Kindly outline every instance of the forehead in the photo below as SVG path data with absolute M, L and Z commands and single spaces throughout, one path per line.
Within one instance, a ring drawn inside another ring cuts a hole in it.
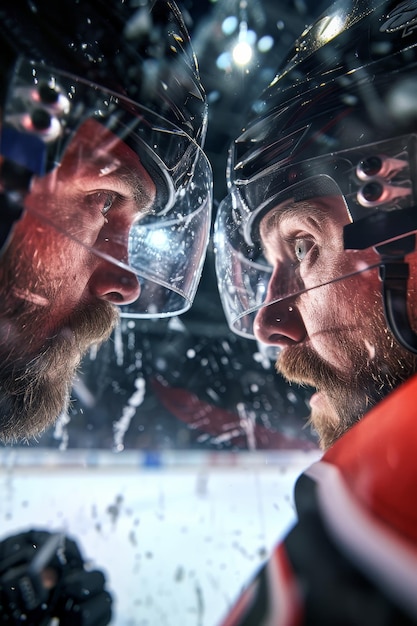
M 92 158 L 95 160 L 105 156 L 119 159 L 125 163 L 133 166 L 140 164 L 140 160 L 135 151 L 131 148 L 115 134 L 94 119 L 90 118 L 81 125 L 70 142 L 65 152 L 63 161 L 73 159 L 74 157 L 87 159 Z
M 103 181 L 112 178 L 120 178 L 131 184 L 139 185 L 142 191 L 151 197 L 155 196 L 155 185 L 149 173 L 142 164 L 140 156 L 114 133 L 95 120 L 90 118 L 81 125 L 73 137 L 64 154 L 59 170 L 58 177 L 64 180 L 68 178 L 75 177 L 80 179 L 94 175 L 100 177 Z
M 341 195 L 333 195 L 329 196 L 315 197 L 297 202 L 292 199 L 288 199 L 269 210 L 267 214 L 262 217 L 259 228 L 261 239 L 267 241 L 269 235 L 286 226 L 290 221 L 295 227 L 297 224 L 305 226 L 309 224 L 318 228 L 333 226 L 340 229 L 351 221 L 344 199 Z

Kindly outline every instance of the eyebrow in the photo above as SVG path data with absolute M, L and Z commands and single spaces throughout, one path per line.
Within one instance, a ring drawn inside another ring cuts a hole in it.
M 148 181 L 144 181 L 137 170 L 127 165 L 122 164 L 108 174 L 103 174 L 101 180 L 112 181 L 116 187 L 118 182 L 122 181 L 123 184 L 127 186 L 135 202 L 140 208 L 140 212 L 149 212 L 156 197 L 156 191 L 154 187 L 152 189 L 153 194 L 150 192 Z
M 310 201 L 304 200 L 305 201 L 291 202 L 283 206 L 278 206 L 268 212 L 261 221 L 260 226 L 260 231 L 261 239 L 267 240 L 269 232 L 278 227 L 284 220 L 296 217 L 301 220 L 304 219 L 317 219 L 319 228 L 324 217 L 328 218 L 328 211 L 320 207 L 317 200 L 314 203 Z

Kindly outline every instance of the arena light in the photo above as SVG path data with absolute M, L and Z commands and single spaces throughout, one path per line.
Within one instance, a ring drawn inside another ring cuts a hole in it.
M 234 47 L 232 52 L 232 56 L 235 63 L 240 66 L 246 66 L 251 61 L 253 54 L 253 49 L 251 45 L 246 41 L 239 41 Z
M 256 33 L 252 30 L 248 30 L 248 26 L 246 20 L 242 19 L 239 24 L 239 31 L 238 40 L 232 50 L 232 58 L 236 65 L 243 67 L 249 64 L 253 55 L 253 47 L 256 43 L 257 39 Z

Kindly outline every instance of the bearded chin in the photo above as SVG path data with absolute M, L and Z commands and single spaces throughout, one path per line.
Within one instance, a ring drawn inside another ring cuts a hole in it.
M 43 245 L 50 238 L 48 254 L 43 250 L 43 264 L 34 265 L 34 259 L 39 258 L 35 253 L 40 243 L 38 227 L 45 230 L 45 225 L 26 213 L 17 227 L 10 244 L 1 258 L 0 271 L 0 441 L 13 442 L 36 437 L 53 424 L 58 416 L 68 408 L 71 389 L 76 371 L 82 357 L 91 345 L 101 343 L 109 337 L 118 319 L 118 314 L 115 306 L 101 299 L 90 301 L 81 301 L 64 315 L 62 312 L 70 294 L 65 291 L 70 288 L 63 278 L 61 267 L 66 268 L 69 262 L 62 257 L 61 242 L 54 231 L 50 237 L 44 236 Z M 64 303 L 57 307 L 56 302 Z
M 312 349 L 308 347 L 294 346 L 284 350 L 276 364 L 277 371 L 283 375 L 286 380 L 290 382 L 313 387 L 324 396 L 324 403 L 325 409 L 313 410 L 310 420 L 320 439 L 320 446 L 326 448 L 361 418 L 370 405 L 368 395 L 358 379 L 355 385 L 354 380 L 343 375 L 325 361 Z
M 99 301 L 93 305 L 79 307 L 63 325 L 60 332 L 45 340 L 40 349 L 28 353 L 28 341 L 16 331 L 12 342 L 3 341 L 0 350 L 0 440 L 7 444 L 36 437 L 53 425 L 59 415 L 68 408 L 72 384 L 81 359 L 91 345 L 101 343 L 109 337 L 118 317 L 115 307 L 106 302 Z M 39 312 L 34 317 L 34 323 L 42 327 L 42 317 Z M 32 327 L 31 334 L 37 332 Z
M 70 395 L 71 384 L 64 385 L 49 391 L 46 400 L 43 393 L 35 392 L 30 395 L 12 396 L 0 388 L 0 440 L 6 444 L 24 442 L 37 437 L 54 424 L 56 418 L 68 408 Z M 73 372 L 70 380 L 72 380 L 75 372 Z
M 314 387 L 324 396 L 324 408 L 318 409 L 313 408 L 310 422 L 318 434 L 321 448 L 326 449 L 363 417 L 365 413 L 394 389 L 417 371 L 417 357 L 398 345 L 390 333 L 382 331 L 381 336 L 374 339 L 375 354 L 371 360 L 365 346 L 349 344 L 342 347 L 343 338 L 339 338 L 340 347 L 349 355 L 352 366 L 350 371 L 343 373 L 329 364 L 311 347 L 298 345 L 285 348 L 279 356 L 276 366 L 278 372 L 282 374 L 287 381 Z M 334 340 L 338 340 L 335 334 Z
M 39 355 L 27 365 L 11 364 L 4 364 L 0 369 L 0 438 L 5 443 L 12 443 L 26 440 L 38 436 L 54 423 L 55 419 L 68 407 L 72 382 L 76 369 L 76 365 L 61 365 L 56 368 L 56 357 L 44 353 Z M 50 371 L 54 371 L 54 377 L 50 376 Z

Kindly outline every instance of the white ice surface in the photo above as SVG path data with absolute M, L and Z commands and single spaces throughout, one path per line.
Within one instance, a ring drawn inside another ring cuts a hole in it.
M 109 587 L 115 598 L 114 626 L 216 626 L 235 600 L 243 586 L 262 563 L 272 547 L 294 520 L 292 490 L 296 477 L 318 457 L 317 453 L 292 452 L 223 454 L 197 453 L 165 453 L 154 459 L 143 453 L 125 452 L 118 455 L 109 452 L 87 451 L 48 451 L 36 449 L 2 449 L 0 453 L 0 538 L 33 527 L 64 531 L 76 539 L 84 555 L 107 574 Z M 149 466 L 155 459 L 159 467 Z

